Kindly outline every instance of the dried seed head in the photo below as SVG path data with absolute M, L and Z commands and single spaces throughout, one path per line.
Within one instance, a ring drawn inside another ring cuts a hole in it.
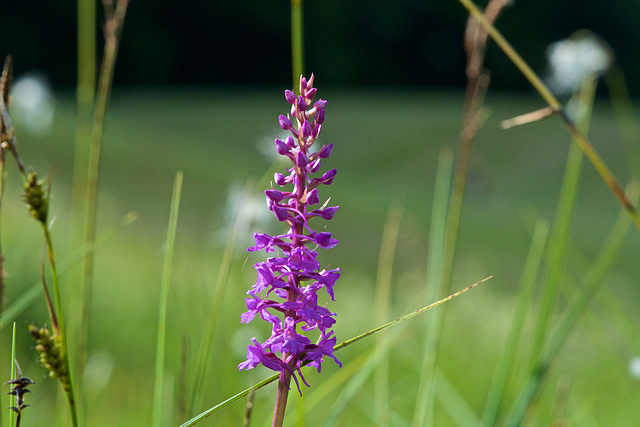
M 35 219 L 43 224 L 46 224 L 48 214 L 49 202 L 49 194 L 48 190 L 45 186 L 46 182 L 45 180 L 38 180 L 37 175 L 33 171 L 28 174 L 27 180 L 24 185 L 24 200 L 27 204 L 28 211 Z
M 36 341 L 35 349 L 40 355 L 39 359 L 41 363 L 49 372 L 50 377 L 59 380 L 65 391 L 69 390 L 70 381 L 69 374 L 65 365 L 59 336 L 51 333 L 46 326 L 39 328 L 33 324 L 27 325 L 31 334 Z

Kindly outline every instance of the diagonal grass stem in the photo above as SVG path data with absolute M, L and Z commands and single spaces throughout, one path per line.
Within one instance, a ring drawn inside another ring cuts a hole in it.
M 640 231 L 640 216 L 634 206 L 625 195 L 617 180 L 588 139 L 575 126 L 557 100 L 538 76 L 497 29 L 483 15 L 475 4 L 470 0 L 458 0 L 489 34 L 496 43 L 520 71 L 547 103 L 551 109 L 559 115 L 582 150 L 623 207 L 632 217 L 636 226 Z
M 335 346 L 333 351 L 337 351 L 362 339 L 395 325 L 413 318 L 425 312 L 457 297 L 490 279 L 492 276 L 488 277 L 475 283 L 440 300 L 405 315 L 352 338 Z M 186 427 L 192 426 L 234 402 L 246 396 L 253 390 L 257 390 L 278 379 L 280 374 L 276 373 L 213 407 L 201 413 L 179 426 Z

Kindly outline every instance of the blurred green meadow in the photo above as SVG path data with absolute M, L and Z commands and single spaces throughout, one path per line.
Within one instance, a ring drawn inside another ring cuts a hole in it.
M 96 248 L 95 278 L 90 316 L 89 358 L 85 378 L 86 426 L 143 425 L 150 424 L 159 293 L 173 179 L 179 169 L 184 175 L 168 311 L 164 425 L 176 425 L 272 374 L 261 367 L 249 372 L 237 372 L 251 337 L 270 333 L 257 321 L 241 326 L 245 293 L 256 280 L 252 265 L 264 258 L 264 253 L 247 253 L 252 233 L 278 227 L 265 207 L 263 191 L 283 165 L 273 157 L 273 139 L 282 135 L 276 117 L 289 111 L 281 88 L 186 88 L 114 90 L 106 120 L 98 200 L 98 234 L 116 225 L 132 210 L 139 217 Z M 426 267 L 434 183 L 440 150 L 457 150 L 463 115 L 463 92 L 396 89 L 325 88 L 317 75 L 318 96 L 329 101 L 320 143 L 334 143 L 333 155 L 322 167 L 339 169 L 334 184 L 320 193 L 341 208 L 326 228 L 341 242 L 334 250 L 319 253 L 320 262 L 343 270 L 330 309 L 338 313 L 335 331 L 339 342 L 375 327 L 374 294 L 382 233 L 391 206 L 403 207 L 392 279 L 389 321 L 434 301 L 426 300 Z M 503 131 L 498 122 L 543 107 L 536 94 L 489 92 L 486 101 L 489 114 L 474 143 L 452 278 L 452 292 L 493 274 L 493 279 L 435 310 L 447 309 L 438 356 L 438 375 L 434 426 L 471 425 L 480 418 L 493 373 L 511 324 L 518 288 L 534 225 L 539 216 L 553 221 L 571 135 L 556 118 Z M 630 228 L 624 247 L 604 283 L 548 373 L 529 425 L 545 425 L 564 419 L 571 426 L 633 426 L 640 394 L 640 379 L 630 374 L 630 362 L 640 355 L 638 229 Z M 351 379 L 367 369 L 367 358 L 379 342 L 371 337 L 335 353 L 345 366 L 324 363 L 322 375 L 305 370 L 309 385 L 302 400 L 292 391 L 287 412 L 289 425 L 304 412 L 304 425 L 370 425 L 376 409 L 372 376 L 355 386 L 347 399 L 343 396 Z M 75 130 L 73 93 L 59 93 L 51 133 L 39 138 L 17 129 L 22 158 L 43 177 L 53 170 L 51 217 L 56 216 L 52 234 L 60 263 L 72 255 L 70 202 Z M 621 208 L 591 165 L 584 161 L 559 307 L 575 298 L 575 286 L 603 244 Z M 19 175 L 10 162 L 2 212 L 2 245 L 7 273 L 7 307 L 40 280 L 41 233 L 22 205 Z M 425 332 L 433 311 L 381 333 L 392 340 L 389 355 L 391 426 L 410 425 L 416 403 Z M 22 425 L 67 425 L 68 411 L 55 383 L 38 363 L 26 322 L 48 322 L 42 294 L 17 317 L 17 359 L 24 375 L 34 380 Z M 244 215 L 215 332 L 211 377 L 205 379 L 206 395 L 200 407 L 191 408 L 188 395 L 194 380 L 193 365 L 211 309 L 223 254 L 236 215 Z M 595 103 L 589 136 L 622 184 L 638 173 L 638 166 L 622 142 L 610 104 L 603 98 Z M 77 324 L 75 285 L 79 268 L 71 269 L 61 277 L 73 362 Z M 269 425 L 275 392 L 275 383 L 256 392 L 251 425 Z M 209 417 L 202 425 L 240 425 L 245 410 L 242 400 Z M 4 324 L 0 336 L 0 379 L 9 380 L 11 324 Z M 514 400 L 523 378 L 512 378 L 505 389 L 506 403 Z M 6 425 L 7 395 L 0 400 L 0 425 Z

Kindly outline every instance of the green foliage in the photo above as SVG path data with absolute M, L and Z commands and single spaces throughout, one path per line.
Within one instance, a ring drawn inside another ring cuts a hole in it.
M 215 289 L 223 248 L 220 244 L 228 185 L 251 175 L 260 180 L 271 163 L 254 148 L 273 132 L 268 123 L 278 106 L 271 90 L 244 92 L 240 89 L 196 94 L 190 91 L 116 92 L 106 135 L 109 148 L 103 173 L 100 229 L 120 221 L 123 214 L 135 208 L 141 220 L 113 234 L 99 248 L 92 318 L 95 325 L 86 376 L 90 425 L 149 423 L 155 351 L 154 337 L 164 235 L 169 207 L 168 193 L 175 168 L 185 171 L 180 220 L 175 247 L 173 281 L 168 308 L 166 369 L 177 386 L 183 335 L 188 337 L 187 391 Z M 389 320 L 432 301 L 419 297 L 424 279 L 432 182 L 439 149 L 458 137 L 461 109 L 459 93 L 404 93 L 362 91 L 332 95 L 336 125 L 323 130 L 326 140 L 345 141 L 332 159 L 342 172 L 332 199 L 345 208 L 334 232 L 343 236 L 332 264 L 344 265 L 345 285 L 337 289 L 338 336 L 343 340 L 376 326 L 368 295 L 374 284 L 383 226 L 395 189 L 402 188 L 405 200 L 392 279 Z M 518 283 L 536 216 L 553 217 L 567 145 L 560 126 L 550 122 L 538 124 L 535 129 L 516 128 L 505 134 L 496 124 L 516 111 L 528 111 L 538 105 L 535 97 L 490 95 L 487 101 L 493 111 L 477 141 L 451 286 L 455 289 L 493 273 L 493 280 L 449 305 L 440 344 L 439 369 L 476 414 L 481 414 L 491 375 L 510 325 Z M 624 374 L 629 356 L 640 350 L 626 337 L 637 318 L 632 306 L 639 296 L 630 281 L 640 273 L 634 260 L 638 237 L 632 232 L 617 261 L 603 278 L 607 292 L 594 295 L 598 304 L 583 314 L 566 351 L 560 351 L 540 398 L 542 409 L 549 406 L 557 379 L 570 377 L 572 385 L 567 417 L 584 417 L 583 405 L 594 395 L 601 404 L 591 407 L 589 418 L 601 421 L 624 414 L 638 398 L 633 379 Z M 246 338 L 239 322 L 244 293 L 254 278 L 250 266 L 256 259 L 237 249 L 231 254 L 229 275 L 211 355 L 213 367 L 199 412 L 262 379 L 264 374 L 241 376 L 235 369 L 246 353 Z M 52 230 L 54 238 L 63 239 L 69 227 L 66 207 L 71 179 L 68 169 L 72 155 L 73 101 L 62 97 L 53 138 L 41 140 L 25 136 L 20 143 L 36 168 L 44 170 L 59 164 L 51 209 L 57 220 Z M 618 211 L 615 200 L 593 171 L 585 170 L 577 199 L 570 247 L 590 258 L 598 252 Z M 424 327 L 417 322 L 398 328 L 389 362 L 391 420 L 411 420 L 415 398 Z M 37 255 L 41 248 L 38 234 L 23 232 L 34 225 L 28 220 L 23 226 L 3 229 L 3 248 L 13 259 L 33 260 L 9 268 L 8 306 L 39 277 Z M 373 349 L 366 340 L 338 352 L 346 370 L 327 368 L 321 377 L 308 373 L 312 386 L 305 395 L 306 418 L 324 420 L 326 406 L 336 401 L 324 384 L 342 388 L 340 377 L 362 365 L 358 358 Z M 605 155 L 615 171 L 625 167 L 626 161 L 621 142 L 610 132 L 613 116 L 606 103 L 595 103 L 591 135 L 612 135 Z M 358 408 L 369 407 L 371 379 L 364 381 L 340 416 L 340 425 L 370 421 Z M 256 423 L 269 418 L 273 403 L 269 387 L 256 392 L 253 415 Z M 19 339 L 18 357 L 31 378 L 38 376 L 27 338 Z M 215 424 L 234 424 L 243 417 L 239 401 L 214 415 Z M 452 426 L 446 394 L 436 393 L 435 422 Z M 4 201 L 5 216 L 18 220 L 26 212 L 16 196 Z M 39 299 L 19 315 L 23 319 L 44 319 L 46 312 Z M 28 414 L 29 423 L 47 423 L 42 413 L 48 404 L 44 402 Z M 64 263 L 70 251 L 62 245 L 60 252 L 63 293 L 69 276 Z M 504 399 L 514 400 L 518 376 L 507 382 Z M 590 326 L 595 321 L 617 332 L 603 336 Z M 7 194 L 18 194 L 20 183 L 9 175 Z M 47 381 L 38 381 L 38 399 L 49 395 Z M 255 99 L 255 110 L 236 100 L 246 94 Z M 378 133 L 352 128 L 355 121 L 367 128 L 378 125 Z M 364 116 L 358 107 L 363 100 L 372 107 Z M 252 230 L 247 226 L 237 238 L 246 239 Z M 8 380 L 8 363 L 1 363 L 0 370 Z M 6 327 L 0 336 L 5 343 L 10 340 Z M 396 149 L 414 156 L 394 155 Z M 248 123 L 243 118 L 248 114 L 256 119 Z M 584 359 L 585 352 L 598 356 Z M 371 237 L 370 229 L 381 230 Z
M 628 232 L 631 221 L 623 212 L 608 232 L 618 209 L 611 194 L 593 170 L 580 171 L 583 150 L 614 193 L 617 187 L 603 159 L 618 172 L 636 147 L 620 142 L 612 132 L 612 111 L 594 100 L 595 79 L 583 88 L 582 109 L 594 109 L 590 132 L 607 140 L 603 158 L 572 126 L 566 113 L 523 61 L 512 53 L 511 57 L 577 137 L 566 156 L 566 132 L 551 122 L 499 132 L 496 121 L 540 108 L 531 98 L 488 95 L 493 115 L 477 135 L 471 162 L 457 165 L 452 186 L 453 155 L 450 147 L 457 142 L 463 110 L 458 93 L 344 90 L 328 95 L 335 117 L 322 136 L 336 145 L 332 163 L 340 172 L 332 199 L 342 207 L 334 226 L 341 243 L 329 256 L 344 272 L 337 292 L 338 338 L 347 342 L 336 346 L 345 367 L 326 366 L 321 377 L 306 369 L 305 376 L 311 385 L 303 400 L 293 395 L 287 423 L 323 425 L 512 425 L 556 423 L 595 424 L 632 416 L 639 395 L 635 378 L 623 373 L 630 358 L 640 351 L 633 339 L 637 317 L 632 310 L 640 296 L 629 283 L 640 274 L 635 258 L 638 234 Z M 49 230 L 48 215 L 69 218 L 70 167 L 61 167 L 55 202 L 35 173 L 25 177 L 26 201 L 45 233 L 56 307 L 47 298 L 54 331 L 30 326 L 42 363 L 68 392 L 73 424 L 77 423 L 70 376 L 78 368 L 83 425 L 160 425 L 193 424 L 209 416 L 219 425 L 236 424 L 250 412 L 253 423 L 268 421 L 273 403 L 272 377 L 261 381 L 265 371 L 238 373 L 237 364 L 244 356 L 249 336 L 261 334 L 260 325 L 240 328 L 243 295 L 255 276 L 250 268 L 257 256 L 237 249 L 262 225 L 253 188 L 267 186 L 274 166 L 255 149 L 274 134 L 273 112 L 282 106 L 273 90 L 234 89 L 115 92 L 109 126 L 103 127 L 112 74 L 102 75 L 94 131 L 88 205 L 102 207 L 87 209 L 91 236 L 79 250 L 69 247 L 66 268 L 56 268 L 52 241 L 78 228 L 66 218 Z M 36 163 L 50 169 L 53 163 L 71 164 L 69 128 L 75 119 L 71 99 L 63 97 L 54 131 L 45 141 L 27 136 L 20 140 Z M 11 276 L 8 310 L 2 313 L 2 326 L 19 317 L 41 319 L 43 311 L 31 304 L 36 293 L 16 284 L 31 283 L 39 275 L 27 265 Z M 16 258 L 32 260 L 40 242 L 16 225 L 3 230 L 3 248 L 13 269 Z M 81 310 L 69 276 L 61 281 L 65 305 L 61 300 L 57 278 L 86 254 L 96 263 L 84 275 L 95 278 L 90 293 L 83 291 Z M 423 316 L 424 322 L 407 321 L 445 294 L 491 274 L 496 277 L 481 289 Z M 115 235 L 100 249 L 94 231 L 115 223 L 129 210 L 136 209 L 143 220 Z M 29 413 L 38 424 L 51 424 L 51 412 L 61 413 L 44 380 L 38 410 Z M 61 307 L 70 311 L 80 333 L 67 336 L 78 365 L 69 366 Z M 633 123 L 630 102 L 613 102 L 617 123 Z M 184 170 L 184 191 L 180 195 L 183 173 L 177 173 L 171 207 L 165 194 L 175 170 Z M 302 44 L 294 47 L 294 71 L 303 67 Z M 240 194 L 237 182 L 248 182 L 237 205 L 224 196 Z M 9 199 L 2 204 L 14 220 L 18 201 Z M 237 402 L 249 394 L 254 409 L 245 411 Z M 11 361 L 30 349 L 16 346 L 14 334 Z M 631 214 L 634 209 L 620 190 L 615 194 Z M 161 236 L 168 211 L 171 215 L 166 241 Z M 398 325 L 372 339 L 362 339 L 391 325 Z M 105 52 L 112 67 L 117 44 Z M 415 2 L 407 2 L 403 11 L 422 8 Z M 102 163 L 100 191 L 97 195 L 98 165 Z M 459 150 L 471 154 L 470 140 Z M 636 239 L 627 247 L 624 241 L 629 233 Z M 10 177 L 3 193 L 17 184 Z M 302 39 L 301 22 L 293 38 Z M 60 329 L 56 326 L 54 312 L 60 313 Z M 549 222 L 554 226 L 546 247 Z M 395 28 L 391 14 L 386 27 Z M 621 130 L 626 141 L 633 132 Z M 2 343 L 9 331 L 0 330 Z M 0 375 L 8 368 L 0 362 Z

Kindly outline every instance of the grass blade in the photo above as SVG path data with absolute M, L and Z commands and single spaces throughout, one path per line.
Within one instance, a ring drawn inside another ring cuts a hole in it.
M 376 346 L 363 363 L 336 397 L 327 417 L 322 425 L 324 427 L 329 427 L 337 425 L 339 416 L 353 398 L 363 387 L 366 381 L 372 373 L 375 368 L 379 365 L 387 354 L 393 340 L 395 334 L 386 336 L 382 343 Z
M 455 298 L 470 290 L 491 278 L 492 276 L 486 278 L 442 299 L 405 315 L 399 318 L 384 324 L 339 344 L 333 347 L 335 352 L 362 339 L 388 328 L 399 324 Z M 248 395 L 252 390 L 256 390 L 274 381 L 279 377 L 279 372 L 273 375 L 235 395 L 213 407 L 197 415 L 188 421 L 180 425 L 180 427 L 188 427 L 194 425 L 223 408 L 240 399 Z
M 403 209 L 402 204 L 392 203 L 389 210 L 383 234 L 380 250 L 378 265 L 375 302 L 376 324 L 389 318 L 391 295 L 392 276 L 400 225 Z M 390 411 L 389 402 L 389 365 L 388 354 L 386 353 L 380 356 L 375 373 L 375 420 L 378 425 L 385 426 L 389 424 Z M 378 348 L 382 345 L 382 338 L 377 341 Z
M 246 226 L 246 224 L 242 222 L 244 218 L 239 212 L 244 202 L 244 199 L 249 193 L 254 184 L 254 180 L 248 180 L 243 190 L 241 199 L 239 200 L 234 222 L 232 226 L 222 258 L 218 275 L 209 319 L 203 330 L 203 335 L 196 362 L 195 375 L 192 403 L 190 413 L 200 409 L 204 398 L 204 388 L 212 365 L 211 358 L 211 354 L 218 318 L 227 287 L 233 256 L 241 227 Z
M 152 426 L 157 427 L 161 425 L 163 404 L 162 403 L 164 380 L 164 362 L 165 350 L 167 306 L 169 286 L 171 275 L 171 269 L 179 210 L 183 175 L 182 171 L 177 171 L 175 178 L 170 210 L 170 217 L 167 232 L 161 289 L 160 295 L 158 328 L 157 333 L 156 358 L 152 414 Z
M 180 425 L 180 427 L 188 427 L 192 426 L 229 405 L 246 396 L 253 391 L 263 387 L 278 379 L 279 373 L 275 374 L 248 388 L 242 391 L 211 408 L 197 415 L 186 422 Z
M 522 332 L 529 306 L 530 306 L 535 283 L 543 256 L 545 243 L 547 239 L 549 226 L 546 221 L 538 220 L 534 230 L 530 247 L 523 271 L 514 316 L 507 340 L 498 362 L 488 394 L 483 413 L 482 425 L 488 427 L 496 425 L 497 413 L 509 372 L 513 365 L 519 338 Z
M 547 370 L 561 349 L 569 334 L 601 285 L 606 272 L 611 268 L 627 234 L 630 226 L 630 218 L 625 213 L 621 212 L 606 242 L 592 266 L 586 274 L 583 283 L 583 289 L 580 295 L 573 300 L 561 318 L 543 350 L 540 359 L 534 369 L 534 374 L 529 379 L 526 385 L 521 390 L 516 401 L 511 409 L 506 425 L 515 427 L 521 424 L 527 408 L 539 390 Z M 638 190 L 634 189 L 633 198 L 638 199 Z
M 472 408 L 468 404 L 455 386 L 440 369 L 436 369 L 436 381 L 441 392 L 437 395 L 438 400 L 448 413 L 451 419 L 455 421 L 457 425 L 463 427 L 472 426 L 476 426 L 480 424 L 478 417 Z
M 105 16 L 104 35 L 105 39 L 102 63 L 99 74 L 88 156 L 86 169 L 87 173 L 85 185 L 76 184 L 85 188 L 83 228 L 82 232 L 83 243 L 88 246 L 94 246 L 96 236 L 97 197 L 100 163 L 104 130 L 105 118 L 113 82 L 113 78 L 121 33 L 128 5 L 128 0 L 119 0 L 115 3 L 103 0 Z M 91 301 L 94 266 L 94 257 L 93 252 L 88 252 L 83 260 L 82 275 L 79 286 L 81 298 L 80 309 L 80 320 L 77 333 L 76 371 L 79 382 L 79 390 L 83 391 L 82 374 L 86 366 L 88 340 L 90 327 L 89 316 Z
M 442 304 L 447 302 L 457 297 L 492 278 L 494 276 L 489 276 L 479 281 L 436 302 L 423 307 L 412 312 L 387 323 L 386 323 L 335 346 L 333 351 L 335 351 L 352 344 L 362 339 L 388 328 L 397 325 L 402 322 L 406 321 Z
M 446 250 L 446 234 L 448 207 L 453 163 L 453 155 L 451 149 L 443 149 L 440 153 L 437 172 L 430 229 L 429 248 L 429 256 L 427 266 L 427 300 L 435 300 L 447 294 L 448 284 L 443 282 L 443 269 Z M 437 358 L 437 347 L 441 332 L 444 315 L 444 311 L 439 311 L 430 321 L 426 328 L 422 365 L 419 374 L 420 381 L 417 394 L 413 422 L 413 426 L 419 426 L 431 424 L 434 399 L 434 386 Z
M 582 158 L 582 151 L 577 143 L 572 142 L 570 148 L 567 160 L 555 219 L 549 244 L 547 270 L 543 280 L 541 300 L 537 315 L 532 345 L 526 372 L 527 381 L 542 374 L 538 370 L 542 349 L 547 338 L 552 315 L 557 302 L 557 297 L 561 283 L 561 278 L 565 270 L 576 199 L 577 195 Z M 586 130 L 589 122 L 591 109 L 595 93 L 596 80 L 592 77 L 583 81 L 583 90 L 580 94 L 581 126 Z
M 579 179 L 582 161 L 582 153 L 578 145 L 572 141 L 566 164 L 556 216 L 550 241 L 547 272 L 543 283 L 542 300 L 540 305 L 530 358 L 529 372 L 533 373 L 533 367 L 538 361 L 542 347 L 546 338 L 552 313 L 556 302 L 561 279 L 566 263 L 568 243 L 569 243 L 575 203 L 578 191 Z M 579 101 L 581 129 L 587 130 L 594 99 L 596 82 L 595 78 L 587 78 L 584 82 Z
M 545 359 L 551 360 L 559 351 L 563 342 L 564 342 L 579 318 L 593 298 L 595 294 L 602 284 L 606 274 L 611 268 L 615 260 L 621 249 L 631 224 L 628 217 L 621 212 L 598 256 L 584 276 L 582 291 L 578 297 L 573 299 L 561 318 L 548 343 L 543 354 Z M 637 201 L 639 190 L 637 187 L 632 190 L 631 198 Z

